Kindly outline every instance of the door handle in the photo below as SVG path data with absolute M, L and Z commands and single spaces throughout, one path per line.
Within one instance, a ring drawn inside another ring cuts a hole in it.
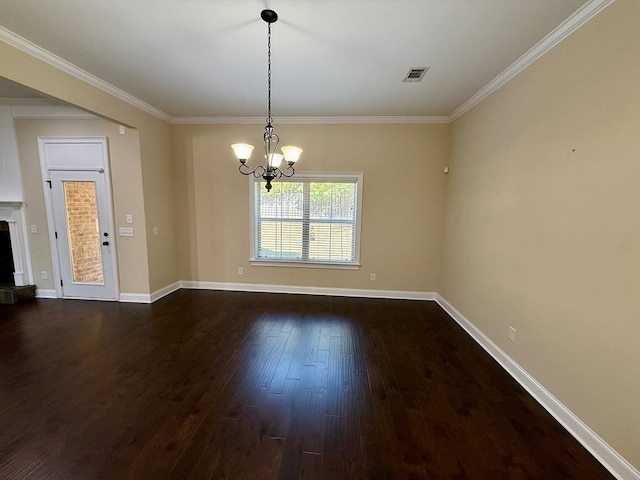
M 109 242 L 107 241 L 105 241 L 103 242 L 102 243 L 103 246 L 108 246 L 109 244 Z

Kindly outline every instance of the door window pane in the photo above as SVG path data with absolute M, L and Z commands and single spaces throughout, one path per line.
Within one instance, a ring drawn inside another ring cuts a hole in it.
M 101 253 L 101 242 L 99 229 L 96 191 L 94 182 L 82 181 L 64 181 L 65 204 L 68 226 L 68 236 L 69 240 L 73 282 L 103 284 L 103 269 Z

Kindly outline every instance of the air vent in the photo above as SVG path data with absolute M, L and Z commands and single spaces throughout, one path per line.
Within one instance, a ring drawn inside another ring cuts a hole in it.
M 420 82 L 426 73 L 429 69 L 429 67 L 420 67 L 418 68 L 410 68 L 406 76 L 402 82 Z

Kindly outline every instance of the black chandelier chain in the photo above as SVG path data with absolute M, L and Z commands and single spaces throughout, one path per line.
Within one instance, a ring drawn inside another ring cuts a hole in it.
M 271 107 L 271 23 L 268 23 L 268 116 L 266 122 L 269 126 L 272 124 Z

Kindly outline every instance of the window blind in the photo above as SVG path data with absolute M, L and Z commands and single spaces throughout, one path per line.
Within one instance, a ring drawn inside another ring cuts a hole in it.
M 264 182 L 258 179 L 254 183 L 254 258 L 258 260 L 271 260 L 351 264 L 356 262 L 358 233 L 358 177 L 334 178 L 301 178 L 297 175 L 295 180 L 281 181 L 275 182 L 271 191 L 267 192 L 264 187 Z

